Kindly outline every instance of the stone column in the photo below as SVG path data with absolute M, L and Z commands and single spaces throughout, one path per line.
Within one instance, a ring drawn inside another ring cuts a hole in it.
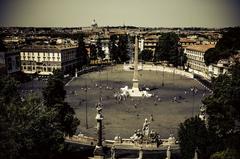
M 103 159 L 104 159 L 104 155 L 105 156 L 103 151 L 102 140 L 102 125 L 103 115 L 101 113 L 102 110 L 101 103 L 99 103 L 96 108 L 97 110 L 96 121 L 97 119 L 97 144 L 94 151 L 94 158 Z

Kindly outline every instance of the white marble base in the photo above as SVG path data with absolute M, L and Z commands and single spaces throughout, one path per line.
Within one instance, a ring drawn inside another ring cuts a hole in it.
M 121 91 L 121 95 L 123 95 L 133 97 L 150 97 L 153 95 L 151 94 L 146 91 L 141 91 L 137 88 L 134 88 L 134 87 L 131 89 L 128 88 L 128 86 L 126 86 L 120 89 Z

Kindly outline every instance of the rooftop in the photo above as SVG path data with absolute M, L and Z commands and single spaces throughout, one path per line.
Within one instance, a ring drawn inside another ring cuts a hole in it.
M 52 51 L 59 52 L 62 50 L 67 49 L 77 48 L 77 45 L 31 45 L 33 46 L 28 46 L 23 48 L 21 51 L 44 51 L 48 52 Z
M 185 42 L 191 43 L 192 41 L 192 43 L 196 42 L 196 40 L 188 38 L 180 38 L 179 42 L 183 42 L 187 43 Z
M 205 45 L 192 45 L 185 48 L 188 50 L 190 50 L 202 52 L 206 52 L 208 49 L 213 48 L 216 46 L 213 44 L 207 44 Z

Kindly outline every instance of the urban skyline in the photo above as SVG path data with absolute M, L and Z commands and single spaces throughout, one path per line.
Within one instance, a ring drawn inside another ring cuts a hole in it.
M 99 26 L 119 26 L 124 25 L 131 26 L 154 27 L 214 27 L 218 28 L 225 27 L 231 27 L 240 25 L 239 16 L 239 9 L 240 3 L 235 0 L 203 0 L 201 1 L 185 0 L 180 1 L 176 0 L 133 0 L 129 1 L 125 0 L 120 1 L 112 0 L 96 1 L 98 0 L 72 0 L 68 1 L 64 0 L 59 1 L 55 0 L 48 1 L 46 0 L 37 1 L 25 0 L 0 0 L 0 14 L 0 26 L 38 27 L 71 27 L 90 26 L 93 19 L 96 19 Z

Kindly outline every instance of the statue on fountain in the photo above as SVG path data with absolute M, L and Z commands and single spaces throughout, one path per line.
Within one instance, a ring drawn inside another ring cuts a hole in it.
M 149 136 L 150 129 L 149 128 L 151 122 L 149 122 L 147 118 L 145 118 L 145 122 L 143 123 L 142 134 L 145 136 Z

